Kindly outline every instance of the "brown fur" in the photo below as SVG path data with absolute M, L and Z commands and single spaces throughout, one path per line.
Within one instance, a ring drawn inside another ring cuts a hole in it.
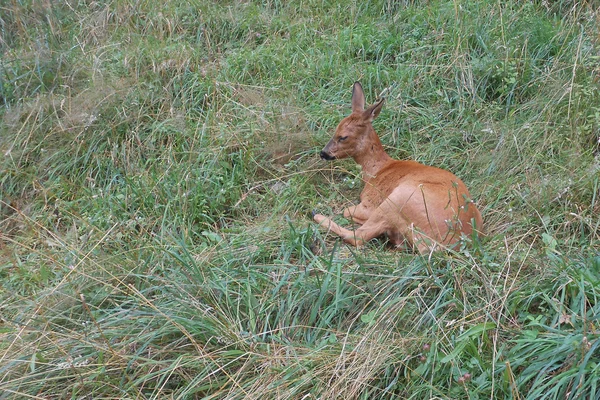
M 372 121 L 377 117 L 383 104 L 383 99 L 364 110 L 364 93 L 360 84 L 355 82 L 352 95 L 352 113 L 340 122 L 333 137 L 320 154 L 322 158 L 329 160 L 351 157 L 362 166 L 363 179 L 365 186 L 360 196 L 361 204 L 344 209 L 344 216 L 363 226 L 353 231 L 341 227 L 329 218 L 319 214 L 314 215 L 314 220 L 322 226 L 341 236 L 344 241 L 356 247 L 376 237 L 384 235 L 396 246 L 407 245 L 424 253 L 456 244 L 463 234 L 468 236 L 483 229 L 481 214 L 471 199 L 465 184 L 449 171 L 411 161 L 393 160 L 385 151 L 372 125 Z

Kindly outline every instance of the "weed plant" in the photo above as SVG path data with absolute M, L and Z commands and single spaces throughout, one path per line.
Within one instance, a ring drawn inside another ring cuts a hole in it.
M 594 1 L 390 1 L 149 1 L 145 0 L 61 1 L 16 0 L 0 4 L 0 398 L 279 399 L 335 398 L 346 399 L 600 399 L 600 32 L 600 14 Z M 361 187 L 358 169 L 351 160 L 329 164 L 317 155 L 349 108 L 351 85 L 361 80 L 369 101 L 384 95 L 388 102 L 374 125 L 390 155 L 450 169 L 467 183 L 483 214 L 488 236 L 452 252 L 423 256 L 390 249 L 382 239 L 359 249 L 349 248 L 310 221 L 313 208 L 331 215 L 356 201 Z

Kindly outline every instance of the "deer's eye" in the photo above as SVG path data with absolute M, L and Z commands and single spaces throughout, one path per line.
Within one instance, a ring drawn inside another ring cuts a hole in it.
M 342 136 L 344 137 L 339 137 L 338 140 L 338 142 L 342 142 L 346 140 L 347 138 L 348 140 L 348 136 Z

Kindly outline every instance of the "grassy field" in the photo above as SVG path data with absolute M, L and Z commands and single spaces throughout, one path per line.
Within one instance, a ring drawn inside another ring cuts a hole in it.
M 523 1 L 300 0 L 296 1 L 2 0 L 0 8 L 0 399 L 431 399 L 600 399 L 600 14 L 594 1 L 551 0 Z M 360 249 L 350 248 L 311 222 L 312 209 L 332 216 L 356 201 L 362 187 L 359 168 L 350 160 L 327 163 L 317 157 L 341 118 L 350 112 L 351 86 L 361 80 L 370 104 L 381 95 L 388 100 L 374 125 L 390 155 L 450 169 L 467 184 L 483 215 L 489 237 L 458 250 L 426 257 L 390 249 L 382 239 Z

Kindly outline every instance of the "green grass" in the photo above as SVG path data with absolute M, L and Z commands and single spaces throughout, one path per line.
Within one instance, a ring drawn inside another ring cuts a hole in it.
M 600 399 L 600 218 L 600 139 L 599 30 L 600 13 L 593 2 L 543 1 L 390 1 L 336 2 L 331 0 L 240 2 L 114 0 L 57 2 L 17 0 L 0 4 L 0 272 L 0 398 L 192 398 L 523 399 Z M 331 215 L 357 200 L 361 187 L 358 167 L 350 160 L 329 164 L 317 158 L 341 118 L 349 113 L 351 85 L 360 79 L 371 103 L 382 94 L 388 101 L 374 125 L 390 155 L 450 169 L 465 181 L 483 213 L 488 237 L 461 250 L 424 257 L 391 250 L 380 240 L 360 249 L 349 248 L 311 222 L 312 209 Z

